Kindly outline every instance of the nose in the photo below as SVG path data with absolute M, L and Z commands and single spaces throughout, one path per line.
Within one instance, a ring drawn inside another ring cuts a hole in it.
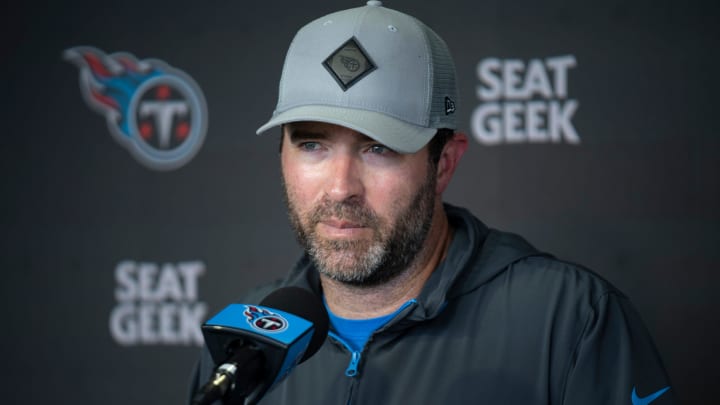
M 349 153 L 339 153 L 333 156 L 328 173 L 329 176 L 326 191 L 327 196 L 334 201 L 343 201 L 361 197 L 364 191 L 364 187 L 362 179 L 362 169 L 361 164 L 356 157 Z

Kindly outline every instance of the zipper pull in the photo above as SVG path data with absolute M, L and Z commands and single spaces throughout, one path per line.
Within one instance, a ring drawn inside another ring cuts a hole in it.
M 353 377 L 357 375 L 358 371 L 358 367 L 361 357 L 361 353 L 359 352 L 353 351 L 352 353 L 351 360 L 345 372 L 345 375 L 349 377 Z

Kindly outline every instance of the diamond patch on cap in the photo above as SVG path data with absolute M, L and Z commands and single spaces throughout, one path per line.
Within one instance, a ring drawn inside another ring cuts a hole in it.
M 377 68 L 354 37 L 342 45 L 325 60 L 323 64 L 344 91 L 348 89 Z

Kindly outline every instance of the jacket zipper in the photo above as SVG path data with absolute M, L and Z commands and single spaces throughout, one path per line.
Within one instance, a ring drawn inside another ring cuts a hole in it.
M 353 394 L 355 383 L 355 378 L 358 374 L 358 370 L 362 357 L 362 350 L 364 350 L 370 342 L 375 334 L 376 333 L 383 330 L 396 319 L 405 311 L 410 307 L 414 307 L 417 303 L 416 299 L 412 299 L 405 303 L 398 311 L 398 315 L 385 325 L 380 328 L 374 333 L 370 337 L 361 351 L 356 351 L 336 333 L 331 331 L 327 333 L 336 341 L 340 343 L 351 355 L 350 361 L 345 371 L 345 375 L 348 377 L 353 378 L 348 393 L 346 404 L 350 405 Z
M 335 333 L 331 331 L 332 332 L 327 333 L 334 339 L 338 342 L 351 354 L 351 358 L 348 366 L 345 371 L 345 375 L 349 377 L 355 377 L 358 372 L 358 367 L 362 356 L 362 352 L 353 350 L 340 336 Z
M 349 365 L 346 369 L 345 371 L 345 375 L 349 377 L 353 377 L 357 375 L 358 369 L 358 365 L 360 361 L 361 357 L 361 352 L 356 352 L 355 350 L 352 354 L 351 359 Z
M 331 331 L 327 334 L 332 337 L 335 341 L 339 343 L 351 354 L 351 358 L 348 366 L 345 371 L 345 376 L 352 378 L 350 384 L 349 389 L 347 395 L 346 405 L 350 405 L 353 395 L 354 387 L 357 381 L 353 377 L 357 376 L 358 372 L 358 368 L 362 357 L 362 352 L 353 350 L 341 337 L 332 331 Z

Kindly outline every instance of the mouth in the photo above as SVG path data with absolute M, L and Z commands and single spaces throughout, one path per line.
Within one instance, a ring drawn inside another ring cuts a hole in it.
M 327 237 L 338 238 L 351 238 L 360 236 L 369 231 L 368 227 L 361 223 L 352 221 L 336 219 L 330 219 L 320 220 L 317 226 L 318 231 Z
M 364 228 L 365 226 L 358 222 L 354 222 L 345 220 L 333 219 L 321 220 L 320 223 L 333 228 L 341 229 Z

